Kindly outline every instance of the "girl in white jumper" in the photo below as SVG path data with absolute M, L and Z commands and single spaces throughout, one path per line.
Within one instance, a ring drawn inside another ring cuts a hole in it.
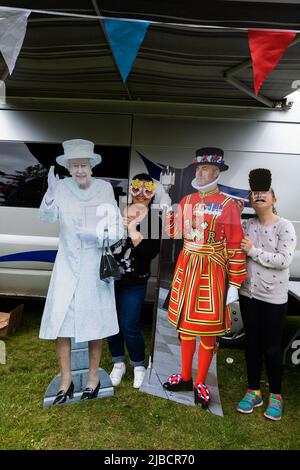
M 248 391 L 237 407 L 237 411 L 244 413 L 252 413 L 254 408 L 263 405 L 262 395 L 260 389 L 260 379 L 262 366 L 264 357 L 269 384 L 270 397 L 268 407 L 263 416 L 272 420 L 281 420 L 283 402 L 281 392 L 282 370 L 282 338 L 285 316 L 287 312 L 289 269 L 296 245 L 296 236 L 294 228 L 291 222 L 278 216 L 275 210 L 276 197 L 271 186 L 271 172 L 263 168 L 250 171 L 249 180 L 251 189 L 250 196 L 250 202 L 256 213 L 256 217 L 247 220 L 244 226 L 245 235 L 240 246 L 247 255 L 247 279 L 242 285 L 240 291 L 240 307 L 246 335 L 246 360 L 248 380 Z

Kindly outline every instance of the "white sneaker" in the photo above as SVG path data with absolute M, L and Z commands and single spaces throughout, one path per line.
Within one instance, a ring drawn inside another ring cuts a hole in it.
M 144 366 L 137 366 L 135 367 L 134 368 L 134 378 L 133 387 L 138 389 L 139 388 L 140 388 L 143 382 L 145 376 L 146 370 Z
M 117 362 L 119 363 L 115 363 L 113 368 L 110 374 L 111 382 L 112 380 L 112 385 L 115 386 L 119 385 L 121 382 L 122 378 L 126 371 L 126 367 L 124 362 Z

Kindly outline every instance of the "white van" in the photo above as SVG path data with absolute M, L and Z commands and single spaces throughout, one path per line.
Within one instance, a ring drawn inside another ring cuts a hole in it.
M 296 105 L 288 112 L 260 109 L 253 110 L 222 108 L 199 109 L 198 116 L 181 115 L 180 107 L 176 107 L 177 114 L 172 113 L 174 106 L 157 115 L 153 109 L 133 112 L 131 104 L 130 111 L 122 113 L 111 112 L 90 114 L 77 112 L 17 111 L 0 110 L 0 206 L 0 295 L 35 297 L 45 297 L 57 248 L 58 228 L 56 224 L 44 224 L 38 220 L 37 210 L 47 186 L 47 171 L 62 149 L 60 142 L 72 138 L 85 138 L 100 144 L 96 150 L 104 156 L 105 165 L 99 165 L 99 172 L 96 176 L 109 178 L 115 186 L 121 186 L 125 192 L 127 180 L 137 173 L 147 171 L 157 180 L 160 169 L 169 164 L 176 168 L 183 168 L 190 164 L 197 148 L 208 146 L 224 148 L 226 162 L 231 169 L 222 175 L 221 184 L 233 191 L 246 190 L 248 186 L 248 173 L 252 168 L 264 167 L 271 168 L 274 188 L 278 200 L 277 209 L 280 215 L 294 222 L 298 238 L 297 251 L 291 270 L 292 278 L 300 280 L 300 192 L 299 177 L 300 171 L 299 138 L 300 108 Z M 154 300 L 156 279 L 154 275 L 149 283 L 147 299 Z M 232 335 L 239 336 L 242 326 L 238 319 L 233 323 L 236 329 Z M 63 177 L 63 169 L 57 166 L 57 170 Z M 153 265 L 153 273 L 156 273 L 157 261 Z

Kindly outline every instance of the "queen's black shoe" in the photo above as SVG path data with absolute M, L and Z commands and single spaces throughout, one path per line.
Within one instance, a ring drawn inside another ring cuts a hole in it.
M 81 400 L 88 400 L 96 398 L 98 396 L 98 392 L 100 388 L 100 380 L 98 384 L 94 389 L 91 387 L 86 387 L 83 392 L 81 396 Z
M 207 386 L 203 384 L 198 383 L 194 388 L 195 404 L 197 405 L 201 405 L 203 409 L 208 409 L 208 408 L 210 401 L 210 393 Z
M 58 392 L 53 402 L 53 405 L 57 405 L 65 403 L 67 401 L 67 397 L 69 397 L 69 399 L 72 399 L 74 395 L 74 385 L 72 381 L 69 387 L 66 391 L 62 389 L 58 391 Z
M 189 381 L 185 381 L 182 379 L 182 375 L 178 373 L 176 373 L 171 375 L 168 379 L 168 381 L 163 384 L 163 386 L 166 390 L 175 392 L 186 391 L 192 391 L 193 389 L 193 382 L 191 378 Z

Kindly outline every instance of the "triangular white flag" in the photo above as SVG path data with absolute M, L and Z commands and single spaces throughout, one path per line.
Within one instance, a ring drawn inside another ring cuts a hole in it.
M 26 32 L 27 24 L 27 19 L 31 12 L 30 10 L 17 9 L 4 7 L 0 7 L 0 50 L 7 65 L 10 74 L 12 73 L 17 59 L 23 43 Z

